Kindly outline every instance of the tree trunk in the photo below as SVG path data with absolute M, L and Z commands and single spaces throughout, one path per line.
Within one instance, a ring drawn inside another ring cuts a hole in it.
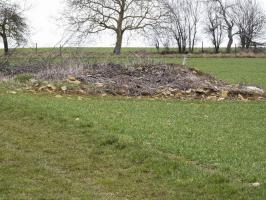
M 214 46 L 214 53 L 217 54 L 219 53 L 220 49 L 220 47 L 218 43 L 215 43 Z
M 246 46 L 246 36 L 242 33 L 240 33 L 240 41 L 242 49 L 244 49 Z
M 192 53 L 192 32 L 190 24 L 189 27 L 189 53 Z
M 123 34 L 121 31 L 117 33 L 116 46 L 115 44 L 114 53 L 116 55 L 120 55 L 121 54 L 122 42 L 123 38 Z
M 3 34 L 2 39 L 3 37 L 4 51 L 4 52 L 6 56 L 9 52 L 8 41 L 6 35 L 7 34 Z
M 233 42 L 233 38 L 230 38 L 227 45 L 227 50 L 226 51 L 227 53 L 231 53 L 231 49 Z
M 180 53 L 182 53 L 182 49 L 181 42 L 180 38 L 176 37 L 175 38 L 178 46 L 177 50 L 178 48 L 178 53 L 182 54 Z
M 227 53 L 231 53 L 231 49 L 233 42 L 233 38 L 232 29 L 230 29 L 232 28 L 228 29 L 228 37 L 229 41 L 228 42 L 226 51 Z
M 116 40 L 116 44 L 114 49 L 114 53 L 115 55 L 119 55 L 121 54 L 121 50 L 122 46 L 123 36 L 125 29 L 124 30 L 122 29 L 123 25 L 123 22 L 125 9 L 126 3 L 125 5 L 125 0 L 124 0 L 121 2 L 119 16 L 117 23 L 116 36 L 117 36 Z

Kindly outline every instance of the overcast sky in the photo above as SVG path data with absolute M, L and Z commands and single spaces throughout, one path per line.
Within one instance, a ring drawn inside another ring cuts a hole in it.
M 44 47 L 52 47 L 60 44 L 60 40 L 62 39 L 64 31 L 60 27 L 60 22 L 56 19 L 60 16 L 59 13 L 62 12 L 64 5 L 64 0 L 27 0 L 28 4 L 32 7 L 27 11 L 26 15 L 31 28 L 32 33 L 30 43 L 29 41 L 29 46 L 33 46 L 37 42 L 39 46 Z M 87 43 L 86 46 L 103 46 L 105 47 L 114 45 L 114 37 L 108 36 L 103 34 L 100 38 Z M 136 40 L 132 43 L 124 41 L 124 46 L 142 46 L 146 44 L 142 41 Z M 265 9 L 266 11 L 266 0 L 260 0 Z M 21 0 L 13 0 L 17 2 L 21 2 Z

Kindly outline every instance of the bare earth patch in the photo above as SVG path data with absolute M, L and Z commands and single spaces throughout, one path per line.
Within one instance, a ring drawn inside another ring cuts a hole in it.
M 75 87 L 75 91 L 88 94 L 117 95 L 128 96 L 142 96 L 163 97 L 167 97 L 179 99 L 204 99 L 213 100 L 236 99 L 244 100 L 251 99 L 265 99 L 265 91 L 255 86 L 235 85 L 230 85 L 224 81 L 218 80 L 207 74 L 194 69 L 185 67 L 180 65 L 153 64 L 140 66 L 140 65 L 125 66 L 117 64 L 93 64 L 86 66 L 76 66 L 74 67 L 58 66 L 38 68 L 29 66 L 28 67 L 8 69 L 0 68 L 0 72 L 7 76 L 16 76 L 17 74 L 30 73 L 38 80 L 63 83 L 66 82 L 76 85 L 80 87 Z M 66 87 L 56 88 L 58 87 L 51 87 L 51 84 L 45 85 L 35 84 L 33 89 L 66 92 L 75 92 Z

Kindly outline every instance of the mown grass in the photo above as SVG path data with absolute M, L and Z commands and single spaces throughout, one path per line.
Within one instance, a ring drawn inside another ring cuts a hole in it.
M 235 102 L 203 102 L 197 101 L 183 102 L 154 100 L 144 100 L 91 97 L 79 102 L 76 96 L 60 99 L 45 95 L 16 94 L 16 95 L 7 94 L 5 89 L 0 88 L 0 199 L 160 199 L 266 199 L 266 177 L 266 153 L 264 147 L 266 140 L 265 134 L 266 130 L 266 102 L 251 102 L 247 103 Z M 262 186 L 255 188 L 249 185 L 258 181 Z

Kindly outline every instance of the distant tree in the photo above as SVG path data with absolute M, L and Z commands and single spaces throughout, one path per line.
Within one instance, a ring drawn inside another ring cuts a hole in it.
M 10 40 L 15 41 L 17 45 L 19 45 L 25 42 L 26 42 L 29 31 L 28 30 L 28 26 L 26 22 L 26 20 L 23 15 L 24 10 L 21 8 L 19 4 L 15 3 L 9 3 L 8 1 L 2 0 L 0 2 L 0 35 L 3 41 L 5 54 L 9 54 L 9 44 Z
M 164 9 L 165 9 L 167 14 L 165 17 L 165 27 L 172 36 L 173 40 L 177 43 L 179 53 L 185 53 L 188 46 L 189 52 L 193 52 L 196 40 L 196 36 L 198 32 L 198 25 L 200 21 L 200 4 L 198 0 L 180 0 L 176 1 L 170 0 L 162 0 Z
M 238 31 L 240 42 L 242 48 L 246 48 L 248 49 L 254 44 L 260 43 L 260 37 L 265 34 L 266 16 L 265 12 L 262 8 L 262 7 L 258 2 L 257 0 L 237 0 L 236 5 L 234 9 L 234 17 Z
M 144 38 L 147 38 L 147 42 L 148 41 L 150 45 L 154 46 L 159 54 L 162 41 L 161 43 L 162 35 L 161 30 L 159 26 L 152 26 L 152 27 L 143 32 Z
M 67 9 L 65 13 L 65 16 L 69 25 L 71 26 L 73 31 L 78 32 L 81 36 L 86 38 L 89 34 L 94 33 L 98 33 L 105 30 L 109 30 L 113 31 L 116 35 L 116 44 L 113 52 L 117 55 L 121 54 L 121 50 L 124 33 L 127 31 L 131 31 L 142 30 L 155 22 L 160 18 L 161 14 L 161 10 L 159 4 L 157 0 L 67 0 Z
M 234 14 L 234 10 L 236 6 L 236 1 L 234 0 L 209 0 L 213 2 L 214 2 L 219 9 L 218 8 L 219 14 L 223 20 L 223 27 L 224 29 L 227 33 L 228 40 L 227 47 L 226 49 L 227 53 L 231 53 L 231 49 L 234 39 L 234 35 L 236 35 L 236 32 L 234 32 L 235 23 L 236 23 Z
M 214 45 L 214 51 L 215 53 L 219 53 L 219 52 L 223 37 L 223 20 L 219 14 L 220 13 L 220 9 L 215 3 L 211 2 L 207 4 L 207 18 L 205 23 L 205 27 L 206 33 L 210 36 L 212 44 Z
M 153 25 L 148 27 L 143 33 L 144 37 L 150 45 L 154 46 L 157 50 L 157 53 L 159 53 L 161 47 L 165 47 L 166 44 L 170 45 L 170 42 L 171 36 L 167 30 L 166 30 L 164 26 L 162 26 L 163 22 L 163 20 L 158 20 L 156 24 Z

